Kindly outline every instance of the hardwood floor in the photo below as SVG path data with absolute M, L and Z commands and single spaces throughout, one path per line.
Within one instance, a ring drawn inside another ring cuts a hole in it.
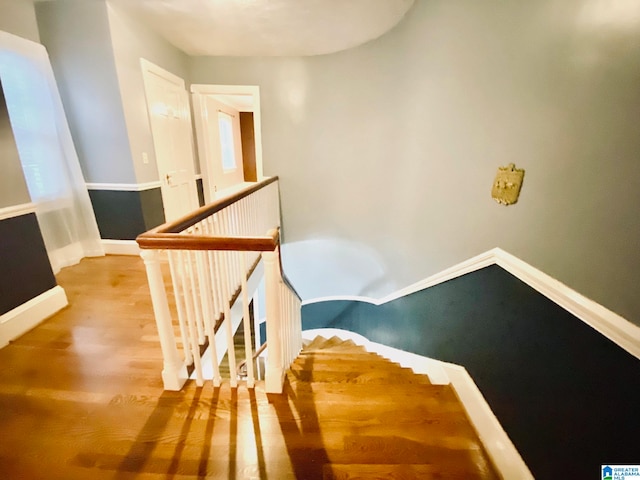
M 226 384 L 214 389 L 209 381 L 200 389 L 190 381 L 182 392 L 163 392 L 160 374 L 162 362 L 142 261 L 136 257 L 109 257 L 83 260 L 79 265 L 65 269 L 56 277 L 69 296 L 70 306 L 0 351 L 0 479 L 68 479 L 191 478 L 242 479 L 455 478 L 497 478 L 454 392 L 448 387 L 430 385 L 427 378 L 333 340 L 326 344 L 320 340 L 298 359 L 288 375 L 284 396 L 266 396 L 261 382 L 253 391 L 242 385 L 236 390 Z

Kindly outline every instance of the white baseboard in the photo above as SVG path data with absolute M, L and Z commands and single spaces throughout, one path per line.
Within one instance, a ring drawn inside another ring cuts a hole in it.
M 611 340 L 631 354 L 640 359 L 640 328 L 622 317 L 594 301 L 584 296 L 562 283 L 516 257 L 503 250 L 497 248 L 492 250 L 495 263 L 569 312 Z
M 439 385 L 452 385 L 464 407 L 483 444 L 495 467 L 504 479 L 510 479 L 529 480 L 534 478 L 524 461 L 502 427 L 466 369 L 461 366 L 436 360 L 393 348 L 370 341 L 363 336 L 346 330 L 326 328 L 322 329 L 305 330 L 301 333 L 304 340 L 312 340 L 317 336 L 328 338 L 335 336 L 344 340 L 351 340 L 358 345 L 362 345 L 367 351 L 376 353 L 407 368 L 411 368 L 415 373 L 428 375 L 432 384 Z
M 136 256 L 140 255 L 140 248 L 135 240 L 120 240 L 102 239 L 101 242 L 104 248 L 105 254 L 118 255 L 129 255 Z
M 44 320 L 57 312 L 68 304 L 66 293 L 62 287 L 56 286 L 8 312 L 0 316 L 0 348 L 6 346 L 10 341 L 15 339 L 30 330 Z
M 494 248 L 416 283 L 380 299 L 366 297 L 340 296 L 326 297 L 304 301 L 303 305 L 335 300 L 358 301 L 380 305 L 486 267 L 495 264 L 501 267 L 566 310 L 633 355 L 640 359 L 640 327 L 592 300 L 586 297 L 518 258 L 499 248 Z
M 439 362 L 449 378 L 453 387 L 466 410 L 468 417 L 475 428 L 484 447 L 501 477 L 505 479 L 533 480 L 534 478 L 531 472 L 497 419 L 472 378 L 464 368 L 460 366 L 443 362 Z

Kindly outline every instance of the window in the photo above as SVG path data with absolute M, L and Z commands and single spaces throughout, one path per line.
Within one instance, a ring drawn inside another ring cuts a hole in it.
M 224 172 L 237 169 L 234 146 L 233 123 L 233 117 L 225 112 L 219 111 L 218 116 L 220 139 L 222 161 L 222 165 Z
M 50 86 L 40 67 L 31 60 L 10 52 L 2 51 L 0 61 L 2 65 L 2 82 L 13 132 L 32 201 L 37 202 L 47 201 L 62 197 L 68 186 L 64 175 L 59 166 L 64 163 L 65 154 L 61 147 L 57 129 L 54 107 L 50 91 Z

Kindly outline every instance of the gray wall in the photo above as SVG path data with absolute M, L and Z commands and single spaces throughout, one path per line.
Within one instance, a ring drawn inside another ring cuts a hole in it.
M 2 0 L 0 3 L 0 30 L 8 32 L 36 42 L 40 42 L 39 33 L 36 18 L 33 0 Z
M 619 2 L 617 11 L 610 10 L 611 3 L 582 0 L 543 0 L 535 2 L 478 2 L 471 0 L 419 1 L 394 31 L 362 47 L 333 55 L 305 58 L 191 58 L 191 82 L 254 84 L 261 85 L 265 174 L 280 174 L 286 241 L 327 245 L 326 251 L 341 242 L 373 252 L 367 276 L 341 293 L 380 295 L 418 280 L 495 246 L 502 248 L 640 325 L 640 263 L 638 253 L 640 242 L 640 176 L 638 118 L 640 110 L 640 33 L 636 2 Z M 489 196 L 496 168 L 514 162 L 527 170 L 519 204 L 510 207 L 498 206 Z M 348 263 L 337 264 L 322 281 L 304 262 L 314 263 L 312 248 L 297 257 L 298 271 L 289 273 L 292 280 L 315 296 L 324 294 L 352 268 Z
M 188 56 L 140 23 L 108 4 L 109 22 L 117 72 L 134 167 L 138 183 L 150 182 L 158 180 L 153 141 L 148 115 L 140 59 L 144 58 L 185 80 L 188 86 Z M 142 160 L 143 151 L 147 153 L 149 161 L 146 165 Z
M 0 163 L 2 166 L 2 175 L 0 175 L 0 208 L 22 204 L 31 202 L 15 140 L 13 135 L 1 82 L 0 78 Z
M 60 0 L 53 2 L 42 2 L 37 4 L 36 9 L 41 38 L 49 53 L 73 138 L 86 181 L 102 183 L 136 183 L 136 177 L 131 158 L 129 143 L 115 65 L 107 7 L 104 1 Z

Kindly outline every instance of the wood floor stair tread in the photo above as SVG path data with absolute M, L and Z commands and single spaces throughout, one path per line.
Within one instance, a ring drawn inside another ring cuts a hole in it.
M 376 371 L 363 373 L 359 372 L 353 372 L 349 373 L 342 371 L 311 371 L 303 370 L 301 371 L 290 371 L 287 375 L 291 382 L 301 381 L 315 383 L 338 383 L 375 384 L 396 385 L 403 384 L 410 385 L 415 384 L 417 385 L 430 384 L 429 380 L 426 376 L 405 377 L 393 372 Z
M 443 479 L 452 480 L 471 480 L 484 478 L 475 472 L 462 469 L 457 469 L 452 468 L 444 469 L 438 465 L 428 464 L 328 464 L 323 467 L 323 480 L 412 480 L 416 479 L 433 480 L 439 480 Z

